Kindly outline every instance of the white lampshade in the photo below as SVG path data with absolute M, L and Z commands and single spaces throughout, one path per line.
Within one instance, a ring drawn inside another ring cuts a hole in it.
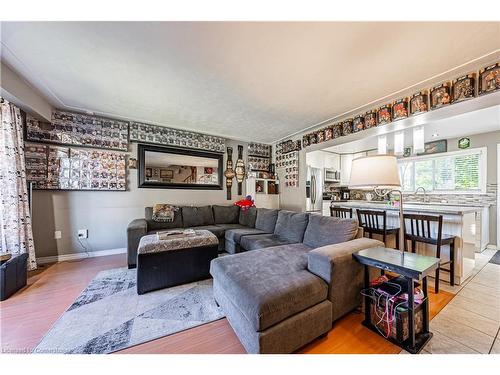
M 365 189 L 372 189 L 376 188 L 383 189 L 393 189 L 401 187 L 399 171 L 396 157 L 392 155 L 375 155 L 354 159 L 352 162 L 351 172 L 349 186 L 350 188 Z

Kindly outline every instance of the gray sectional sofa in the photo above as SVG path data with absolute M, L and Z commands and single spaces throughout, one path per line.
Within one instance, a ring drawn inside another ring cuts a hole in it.
M 246 350 L 250 353 L 290 353 L 329 331 L 333 322 L 360 305 L 360 293 L 363 283 L 363 267 L 353 259 L 352 253 L 370 247 L 383 246 L 382 242 L 362 237 L 362 232 L 355 219 L 343 219 L 290 211 L 252 208 L 242 212 L 237 206 L 207 206 L 203 207 L 181 207 L 172 223 L 159 223 L 152 220 L 152 208 L 146 208 L 146 218 L 134 220 L 128 227 L 128 267 L 135 267 L 139 240 L 146 234 L 166 229 L 183 228 L 207 229 L 219 238 L 219 251 L 225 251 L 233 255 L 214 259 L 209 267 L 213 278 L 214 296 Z
M 214 297 L 222 307 L 228 320 L 248 353 L 290 353 L 329 331 L 333 322 L 360 305 L 360 294 L 363 284 L 363 267 L 353 259 L 352 253 L 370 247 L 383 246 L 382 242 L 373 239 L 363 238 L 355 220 L 343 219 L 283 211 L 278 211 L 274 233 L 241 236 L 239 246 L 241 250 L 254 250 L 212 260 L 210 272 L 214 281 Z M 232 236 L 230 229 L 226 234 L 226 239 Z
M 202 206 L 198 207 L 190 206 L 180 207 L 178 211 L 175 213 L 173 222 L 159 222 L 152 219 L 153 210 L 152 207 L 145 207 L 145 218 L 137 219 L 133 220 L 128 226 L 127 231 L 127 247 L 128 267 L 132 268 L 136 267 L 137 257 L 137 249 L 139 244 L 140 238 L 148 234 L 153 234 L 159 231 L 183 228 L 206 229 L 215 234 L 219 240 L 219 251 L 222 252 L 225 248 L 225 234 L 227 230 L 242 230 L 248 233 L 269 233 L 264 231 L 259 231 L 255 226 L 257 215 L 257 209 L 253 208 L 243 211 L 237 206 L 222 206 L 215 205 L 211 206 Z

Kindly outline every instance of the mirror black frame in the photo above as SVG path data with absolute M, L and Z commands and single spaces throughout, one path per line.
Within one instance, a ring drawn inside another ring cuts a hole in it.
M 138 187 L 143 188 L 181 189 L 208 190 L 223 190 L 223 154 L 206 151 L 193 150 L 184 148 L 167 147 L 161 146 L 156 146 L 145 144 L 138 144 Z M 218 160 L 218 184 L 188 184 L 172 183 L 150 182 L 145 180 L 145 155 L 146 151 L 166 153 L 184 155 L 202 157 L 214 159 Z

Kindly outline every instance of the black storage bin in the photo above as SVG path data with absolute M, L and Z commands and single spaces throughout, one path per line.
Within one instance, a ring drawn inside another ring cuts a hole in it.
M 395 320 L 390 326 L 390 330 L 389 337 L 401 343 L 408 339 L 409 335 L 408 313 L 407 306 L 408 308 L 407 302 L 400 306 L 396 311 Z M 380 319 L 376 316 L 382 316 L 385 310 L 385 305 L 386 299 L 381 297 L 379 306 L 375 303 L 370 303 L 371 307 L 371 324 L 376 327 L 385 334 L 387 330 L 387 324 L 385 320 L 379 322 Z M 415 315 L 414 321 L 415 335 L 423 331 L 423 303 L 419 304 L 414 303 Z M 389 281 L 395 283 L 401 286 L 403 290 L 397 295 L 407 293 L 406 283 L 403 278 L 398 277 Z M 384 288 L 386 283 L 382 283 L 374 288 Z M 416 282 L 415 287 L 419 286 Z M 388 289 L 392 289 L 390 285 Z

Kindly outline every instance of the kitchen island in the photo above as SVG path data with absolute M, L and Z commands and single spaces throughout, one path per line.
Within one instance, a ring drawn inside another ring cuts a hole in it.
M 489 235 L 489 205 L 462 205 L 435 203 L 409 202 L 404 204 L 404 213 L 443 215 L 443 233 L 456 236 L 455 249 L 455 283 L 459 285 L 472 275 L 475 264 L 475 252 L 483 251 L 488 243 Z M 332 201 L 331 205 L 356 209 L 386 210 L 387 214 L 387 225 L 399 227 L 399 207 L 389 206 L 386 202 L 366 201 L 352 201 L 340 202 Z M 431 256 L 435 256 L 436 250 L 435 246 L 417 243 L 417 253 Z M 441 258 L 445 261 L 449 260 L 449 246 L 442 247 Z M 449 282 L 449 274 L 442 272 L 439 278 Z M 386 246 L 395 247 L 394 239 L 390 237 Z

